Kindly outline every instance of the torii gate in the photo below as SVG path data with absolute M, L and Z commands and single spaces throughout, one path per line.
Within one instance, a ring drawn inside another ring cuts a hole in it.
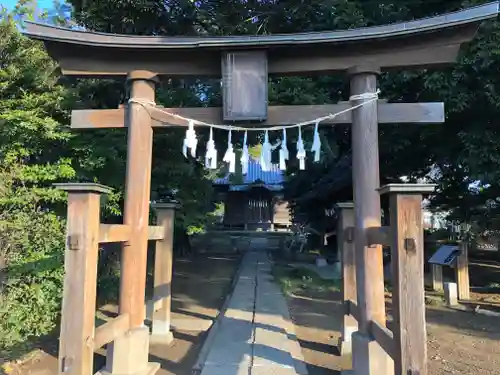
M 211 123 L 222 123 L 223 119 L 244 120 L 260 119 L 262 124 L 285 125 L 312 119 L 348 108 L 352 103 L 340 103 L 336 105 L 267 107 L 267 75 L 304 74 L 344 71 L 350 76 L 351 95 L 376 92 L 379 71 L 396 68 L 411 69 L 454 63 L 462 44 L 472 40 L 481 21 L 498 16 L 499 3 L 496 2 L 441 16 L 398 24 L 342 31 L 261 36 L 207 37 L 143 37 L 85 32 L 27 22 L 26 35 L 44 42 L 49 54 L 59 62 L 63 74 L 75 76 L 126 76 L 131 98 L 154 103 L 156 76 L 221 76 L 227 56 L 258 51 L 263 55 L 255 61 L 265 64 L 264 86 L 252 88 L 265 90 L 265 97 L 255 98 L 254 113 L 240 113 L 227 102 L 223 108 L 180 108 L 167 110 L 187 117 Z M 409 289 L 407 283 L 412 274 L 405 275 L 404 258 L 398 267 L 395 314 L 398 321 L 394 336 L 385 330 L 386 320 L 381 243 L 387 242 L 382 237 L 379 189 L 378 123 L 444 123 L 443 103 L 398 103 L 372 102 L 326 123 L 352 123 L 353 177 L 355 209 L 354 240 L 357 287 L 357 301 L 350 301 L 350 313 L 358 320 L 359 330 L 353 338 L 353 366 L 355 375 L 426 374 L 425 314 L 423 280 L 413 280 Z M 132 102 L 125 108 L 110 110 L 93 110 L 73 111 L 71 128 L 128 127 L 128 144 L 124 228 L 128 235 L 116 235 L 117 241 L 124 241 L 120 295 L 120 316 L 126 317 L 100 337 L 100 344 L 108 343 L 106 372 L 116 375 L 134 375 L 154 373 L 159 366 L 147 363 L 148 339 L 144 309 L 152 148 L 153 127 L 186 125 L 160 111 Z M 92 325 L 95 302 L 90 296 L 95 295 L 95 280 L 79 286 L 79 293 L 70 293 L 72 275 L 66 274 L 62 318 L 63 325 L 71 322 L 79 331 L 62 333 L 59 355 L 61 373 L 73 375 L 91 375 L 94 329 Z M 404 200 L 397 195 L 403 191 L 415 195 L 421 187 L 389 186 L 384 190 L 395 195 L 394 204 L 401 209 L 393 219 L 393 253 L 411 252 L 411 269 L 420 279 L 423 263 L 423 242 L 418 201 L 412 198 L 404 209 Z M 79 247 L 73 243 L 72 233 L 68 233 L 67 263 L 71 252 Z M 85 313 L 69 317 L 71 304 L 79 306 Z M 97 252 L 94 240 L 85 251 Z M 225 94 L 236 95 L 230 82 Z M 82 191 L 72 185 L 69 190 Z M 104 187 L 97 187 L 97 192 L 103 192 Z

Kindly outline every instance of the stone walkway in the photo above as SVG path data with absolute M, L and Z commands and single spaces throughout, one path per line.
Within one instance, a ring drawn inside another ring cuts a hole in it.
M 296 339 L 285 299 L 278 286 L 273 281 L 271 273 L 271 263 L 266 252 L 262 251 L 250 251 L 244 256 L 235 285 L 226 310 L 222 312 L 218 323 L 215 327 L 214 336 L 200 375 L 307 375 L 307 370 L 303 360 L 301 349 Z

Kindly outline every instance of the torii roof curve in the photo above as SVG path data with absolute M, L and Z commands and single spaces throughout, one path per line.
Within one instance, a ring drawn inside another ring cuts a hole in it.
M 136 36 L 88 32 L 29 22 L 24 33 L 31 38 L 43 41 L 50 55 L 60 63 L 63 74 L 81 76 L 111 76 L 124 75 L 134 70 L 148 70 L 161 75 L 178 76 L 221 76 L 221 52 L 226 51 L 263 49 L 267 51 L 269 74 L 277 75 L 340 71 L 346 70 L 354 66 L 374 66 L 382 69 L 401 68 L 416 68 L 455 62 L 461 45 L 472 40 L 482 20 L 498 17 L 500 1 L 482 5 L 439 16 L 395 24 L 338 31 L 265 35 L 186 37 Z

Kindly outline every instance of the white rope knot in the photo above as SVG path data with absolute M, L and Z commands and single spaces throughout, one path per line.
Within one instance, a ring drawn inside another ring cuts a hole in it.
M 358 94 L 350 96 L 349 101 L 357 101 L 362 100 L 366 101 L 372 99 L 378 99 L 381 91 L 379 90 L 375 91 L 377 92 L 368 92 L 360 94 Z
M 130 98 L 128 101 L 129 105 L 131 103 L 139 104 L 145 106 L 147 105 L 148 106 L 156 107 L 156 102 L 147 99 L 139 98 Z

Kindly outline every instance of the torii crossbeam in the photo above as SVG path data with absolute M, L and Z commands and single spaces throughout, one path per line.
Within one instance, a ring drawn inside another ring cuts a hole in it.
M 221 76 L 221 57 L 229 51 L 261 51 L 260 60 L 255 60 L 265 74 L 260 76 L 267 87 L 267 75 L 293 75 L 341 71 L 350 75 L 351 95 L 369 94 L 377 91 L 378 74 L 384 70 L 425 68 L 455 63 L 461 46 L 472 39 L 482 21 L 498 17 L 499 1 L 436 17 L 390 25 L 340 31 L 258 36 L 202 37 L 178 37 L 114 35 L 73 30 L 27 22 L 26 35 L 44 42 L 49 54 L 59 62 L 63 75 L 92 77 L 127 76 L 131 98 L 154 102 L 157 76 Z M 354 239 L 357 287 L 356 316 L 360 327 L 353 344 L 353 367 L 355 375 L 427 374 L 423 280 L 405 280 L 395 301 L 399 321 L 393 337 L 386 332 L 382 255 L 381 246 L 368 240 L 367 233 L 381 227 L 379 186 L 378 123 L 439 123 L 444 121 L 443 103 L 416 104 L 372 102 L 335 119 L 330 123 L 352 123 L 353 175 L 355 210 Z M 153 128 L 166 125 L 184 125 L 157 109 L 148 110 L 135 101 L 123 109 L 73 112 L 72 128 L 128 127 L 128 148 L 124 223 L 130 228 L 130 241 L 123 245 L 120 314 L 126 314 L 126 333 L 122 330 L 113 331 L 113 343 L 108 346 L 106 371 L 115 375 L 147 375 L 152 367 L 147 365 L 147 336 L 144 325 L 144 307 Z M 60 372 L 69 375 L 91 375 L 92 366 L 88 363 L 92 349 L 88 344 L 94 333 L 91 330 L 61 337 L 59 354 Z M 313 119 L 325 114 L 338 112 L 352 103 L 324 106 L 269 107 L 265 124 L 282 125 Z M 405 251 L 399 246 L 408 242 L 413 271 L 420 269 L 423 261 L 422 237 L 407 242 L 403 231 L 394 231 L 398 237 L 393 243 L 393 255 Z M 89 329 L 88 305 L 85 314 L 69 317 L 68 303 L 90 304 L 85 293 L 68 294 L 64 294 L 62 320 L 66 325 L 73 319 L 83 319 L 74 326 Z M 222 110 L 212 108 L 168 109 L 203 122 L 218 123 L 222 121 Z M 412 220 L 412 237 L 423 236 L 417 221 Z M 411 200 L 414 213 L 419 200 Z M 394 202 L 398 204 L 404 200 L 395 197 Z M 66 253 L 72 251 L 69 244 Z
M 427 124 L 436 124 L 445 122 L 444 104 L 440 102 L 426 103 L 389 103 L 379 102 L 377 112 L 379 123 L 396 124 L 412 123 Z M 269 106 L 269 116 L 267 121 L 259 123 L 259 126 L 271 125 L 289 125 L 343 111 L 352 106 L 349 102 L 330 105 L 307 105 L 285 106 Z M 165 108 L 157 105 L 157 109 L 149 108 L 152 119 L 152 127 L 186 126 L 185 122 L 167 113 L 173 113 L 184 117 L 215 124 L 222 124 L 222 108 L 218 107 L 196 108 Z M 85 110 L 72 110 L 71 128 L 75 129 L 94 128 L 121 128 L 127 126 L 125 119 L 125 108 L 117 109 Z M 347 112 L 330 120 L 323 121 L 324 124 L 352 124 L 352 112 Z

